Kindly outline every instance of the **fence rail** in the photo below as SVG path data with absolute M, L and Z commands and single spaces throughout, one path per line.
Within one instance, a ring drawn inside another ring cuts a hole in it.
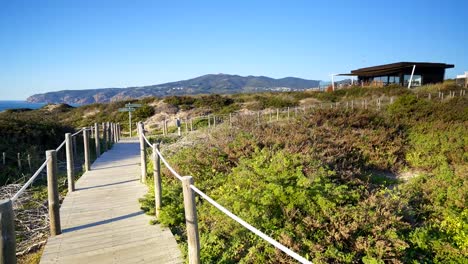
M 157 152 L 152 155 L 157 156 L 162 160 L 166 167 L 178 180 L 182 182 L 182 186 L 184 195 L 184 204 L 187 230 L 187 234 L 189 263 L 193 264 L 200 263 L 200 245 L 197 218 L 196 205 L 193 192 L 200 196 L 226 215 L 269 243 L 288 255 L 301 263 L 305 263 L 310 264 L 311 262 L 288 248 L 264 233 L 231 212 L 196 187 L 191 176 L 185 176 L 183 177 L 172 168 L 158 149 L 155 144 L 151 144 L 151 143 L 145 134 L 143 123 L 139 121 L 138 126 L 138 130 L 140 143 L 146 144 Z M 162 195 L 160 185 L 155 190 L 155 199 L 159 199 Z M 158 168 L 156 172 L 155 178 L 160 178 L 160 172 L 159 168 L 160 164 L 153 164 L 153 167 Z M 146 151 L 142 147 L 141 155 L 146 155 Z M 146 174 L 142 174 L 141 177 L 146 177 Z M 158 212 L 160 208 L 156 208 L 156 212 Z M 157 207 L 161 206 L 160 203 Z M 154 182 L 161 180 L 159 179 Z
M 46 151 L 46 159 L 26 182 L 11 198 L 0 201 L 0 234 L 1 238 L 0 242 L 0 263 L 16 263 L 16 239 L 14 221 L 14 211 L 15 203 L 18 199 L 33 183 L 42 172 L 47 168 L 47 181 L 49 213 L 49 226 L 52 236 L 57 235 L 61 233 L 59 209 L 59 197 L 57 183 L 57 162 L 57 153 L 66 145 L 66 153 L 68 192 L 74 192 L 74 171 L 75 169 L 73 155 L 76 151 L 77 147 L 75 138 L 81 134 L 83 135 L 83 145 L 85 165 L 85 171 L 91 170 L 90 163 L 90 154 L 89 143 L 91 140 L 88 133 L 93 130 L 96 144 L 96 159 L 100 154 L 100 137 L 105 142 L 104 147 L 105 151 L 120 139 L 121 129 L 120 124 L 110 123 L 106 126 L 102 129 L 102 133 L 99 133 L 98 124 L 94 124 L 94 127 L 85 127 L 81 129 L 73 134 L 65 133 L 65 140 L 55 149 Z M 5 165 L 5 152 L 3 152 L 2 158 L 3 165 Z

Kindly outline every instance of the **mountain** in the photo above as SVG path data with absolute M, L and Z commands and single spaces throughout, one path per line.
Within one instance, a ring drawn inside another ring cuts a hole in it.
M 228 94 L 248 92 L 271 91 L 290 91 L 303 90 L 311 88 L 318 87 L 320 81 L 289 77 L 277 79 L 261 76 L 245 76 L 222 74 L 209 74 L 198 77 L 192 79 L 155 85 L 137 87 L 119 88 L 107 88 L 83 90 L 66 90 L 33 95 L 26 99 L 29 102 L 54 103 L 81 104 L 88 104 L 98 102 L 106 102 L 153 96 L 161 97 L 175 95 L 215 94 Z

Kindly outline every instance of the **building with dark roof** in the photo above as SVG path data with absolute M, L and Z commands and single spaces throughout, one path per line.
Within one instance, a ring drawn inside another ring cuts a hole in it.
M 352 70 L 351 73 L 343 74 L 337 74 L 340 76 L 357 76 L 359 84 L 364 85 L 373 85 L 382 86 L 392 84 L 396 84 L 411 87 L 427 84 L 443 82 L 445 74 L 445 69 L 450 68 L 454 68 L 454 64 L 418 62 L 399 62 L 395 63 L 382 65 Z

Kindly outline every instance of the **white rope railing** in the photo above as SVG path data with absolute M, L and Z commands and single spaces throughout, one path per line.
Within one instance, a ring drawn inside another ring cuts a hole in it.
M 66 143 L 66 140 L 65 140 L 59 145 L 60 146 L 56 148 L 57 153 Z
M 157 154 L 163 162 L 168 170 L 178 179 L 181 181 L 182 181 L 182 176 L 175 171 L 169 164 L 162 155 L 159 150 L 156 149 L 156 152 Z
M 309 261 L 293 251 L 283 245 L 267 235 L 254 227 L 231 212 L 224 207 L 219 204 L 207 195 L 200 190 L 194 185 L 190 185 L 190 188 L 204 199 L 214 206 L 229 217 L 237 222 L 272 245 L 284 252 L 286 254 L 295 259 L 301 263 L 308 264 L 313 264 Z M 165 159 L 162 155 L 158 149 L 155 149 L 157 154 L 165 165 L 168 170 L 178 179 L 182 182 L 182 176 L 175 171 Z M 143 133 L 143 137 L 147 143 L 151 146 L 151 145 L 145 135 Z
M 152 148 L 152 145 L 143 132 L 143 137 L 146 142 L 150 148 L 151 146 Z
M 42 171 L 46 166 L 48 161 L 49 161 L 50 157 L 49 158 L 44 161 L 44 162 L 34 174 L 21 188 L 11 199 L 13 201 L 14 201 L 28 188 Z
M 80 129 L 80 130 L 73 134 L 72 133 L 72 137 L 73 137 L 79 134 L 84 130 L 82 129 Z
M 301 263 L 308 264 L 313 264 L 309 261 L 291 250 L 275 240 L 254 227 L 237 216 L 219 204 L 207 195 L 200 190 L 194 185 L 190 185 L 190 188 L 204 199 L 214 206 L 229 217 L 237 222 L 269 243 L 274 246 Z

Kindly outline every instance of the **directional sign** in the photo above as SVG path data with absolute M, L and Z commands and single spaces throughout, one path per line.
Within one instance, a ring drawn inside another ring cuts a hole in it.
M 143 105 L 139 104 L 133 104 L 127 103 L 129 104 L 124 105 L 129 108 L 132 107 L 140 107 Z
M 132 112 L 136 110 L 137 109 L 131 108 L 119 108 L 118 111 L 121 112 Z

